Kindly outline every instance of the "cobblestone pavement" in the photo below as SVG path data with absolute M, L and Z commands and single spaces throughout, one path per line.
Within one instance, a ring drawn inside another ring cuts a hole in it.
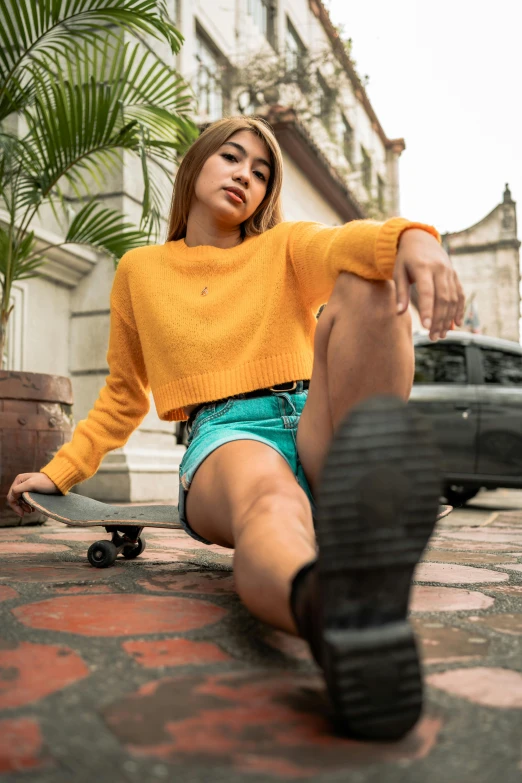
M 44 526 L 0 529 L 0 781 L 64 783 L 173 780 L 188 783 L 251 781 L 348 781 L 356 783 L 484 783 L 522 781 L 522 492 L 499 491 L 481 494 L 468 506 L 441 522 L 417 571 L 412 601 L 412 620 L 420 639 L 428 688 L 424 717 L 408 737 L 396 744 L 362 743 L 333 736 L 329 727 L 321 680 L 304 643 L 256 622 L 234 596 L 231 551 L 200 545 L 179 531 L 148 530 L 146 551 L 135 561 L 119 561 L 107 570 L 92 569 L 85 560 L 88 543 L 106 536 L 102 528 L 76 530 L 51 521 Z

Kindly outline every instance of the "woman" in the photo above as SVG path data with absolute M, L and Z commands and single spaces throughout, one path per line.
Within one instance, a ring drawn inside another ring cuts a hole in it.
M 128 252 L 119 263 L 111 294 L 110 373 L 88 418 L 78 423 L 73 437 L 39 473 L 17 475 L 9 492 L 9 505 L 23 516 L 22 491 L 63 492 L 94 474 L 106 452 L 123 445 L 148 412 L 151 388 L 159 416 L 168 421 L 188 420 L 189 444 L 180 467 L 179 513 L 183 527 L 197 540 L 234 548 L 234 571 L 238 594 L 252 613 L 273 626 L 305 637 L 324 672 L 336 719 L 345 733 L 363 738 L 399 738 L 417 721 L 421 706 L 421 685 L 414 639 L 406 617 L 411 575 L 435 523 L 440 485 L 430 440 L 404 403 L 410 394 L 414 363 L 408 306 L 410 284 L 417 285 L 421 318 L 433 338 L 444 337 L 453 322 L 462 323 L 463 292 L 434 228 L 395 217 L 385 222 L 355 221 L 335 229 L 308 222 L 284 223 L 281 218 L 282 157 L 269 125 L 258 119 L 235 116 L 212 124 L 189 149 L 177 173 L 167 243 Z M 318 323 L 314 313 L 327 301 Z

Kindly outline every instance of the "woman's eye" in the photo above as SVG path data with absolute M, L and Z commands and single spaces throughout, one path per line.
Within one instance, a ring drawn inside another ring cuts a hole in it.
M 227 160 L 228 161 L 233 162 L 237 162 L 237 157 L 231 153 L 221 153 L 221 156 Z M 264 174 L 260 171 L 256 171 L 255 173 L 254 171 L 255 176 L 261 180 L 261 181 L 266 182 L 266 178 Z

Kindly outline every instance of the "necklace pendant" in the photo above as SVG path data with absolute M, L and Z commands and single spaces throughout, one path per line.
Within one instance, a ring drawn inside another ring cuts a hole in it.
M 201 294 L 202 296 L 206 296 L 208 293 L 208 288 L 206 287 L 202 290 Z

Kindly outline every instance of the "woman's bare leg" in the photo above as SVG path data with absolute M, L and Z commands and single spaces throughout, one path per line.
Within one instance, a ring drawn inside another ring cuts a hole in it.
M 234 571 L 239 595 L 252 613 L 270 624 L 292 633 L 297 633 L 288 600 L 293 576 L 317 554 L 310 505 L 284 458 L 268 446 L 256 441 L 243 440 L 226 444 L 211 454 L 196 473 L 187 497 L 187 519 L 197 533 L 215 543 L 235 548 Z M 408 315 L 396 317 L 393 283 L 372 283 L 344 272 L 339 277 L 327 307 L 319 320 L 315 344 L 314 366 L 309 395 L 296 433 L 299 455 L 314 493 L 317 489 L 319 471 L 336 427 L 348 410 L 362 398 L 387 391 L 408 397 L 413 373 L 413 355 Z
M 398 739 L 411 729 L 420 716 L 422 705 L 422 677 L 414 635 L 408 621 L 410 588 L 415 567 L 435 525 L 440 485 L 436 454 L 427 426 L 407 404 L 413 378 L 414 358 L 409 314 L 397 316 L 394 284 L 388 281 L 372 283 L 352 275 L 341 274 L 317 326 L 313 370 L 308 398 L 299 423 L 297 438 L 298 454 L 318 503 L 317 530 L 319 549 L 318 564 L 301 577 L 294 593 L 293 607 L 299 632 L 308 640 L 323 669 L 332 704 L 344 732 L 369 739 Z
M 195 475 L 187 496 L 186 507 L 187 520 L 195 532 L 214 543 L 234 548 L 234 573 L 237 591 L 244 604 L 258 618 L 280 629 L 295 634 L 296 628 L 290 609 L 289 597 L 292 578 L 301 567 L 315 558 L 316 550 L 311 508 L 307 496 L 296 480 L 286 460 L 272 448 L 258 441 L 241 440 L 228 443 L 215 450 L 202 464 Z
M 313 492 L 317 492 L 322 466 L 335 430 L 356 404 L 375 395 L 392 394 L 406 401 L 409 397 L 413 380 L 414 366 L 411 320 L 409 312 L 397 317 L 395 287 L 391 281 L 370 282 L 350 273 L 340 273 L 328 304 L 319 318 L 315 336 L 313 369 L 308 398 L 301 416 L 297 433 L 297 444 L 299 457 Z
M 409 591 L 414 570 L 435 524 L 439 489 L 435 454 L 428 431 L 405 404 L 413 377 L 413 350 L 408 318 L 394 314 L 391 284 L 371 284 L 351 276 L 342 276 L 322 317 L 316 335 L 314 366 L 309 396 L 298 427 L 297 451 L 318 502 L 318 537 L 320 549 L 317 560 L 308 502 L 283 458 L 264 444 L 242 442 L 225 445 L 207 459 L 196 475 L 187 502 L 188 520 L 199 534 L 213 541 L 236 547 L 235 568 L 238 592 L 249 609 L 264 621 L 288 631 L 297 631 L 306 639 L 323 671 L 340 730 L 365 739 L 399 739 L 417 722 L 422 704 L 422 679 L 414 636 L 408 620 Z

